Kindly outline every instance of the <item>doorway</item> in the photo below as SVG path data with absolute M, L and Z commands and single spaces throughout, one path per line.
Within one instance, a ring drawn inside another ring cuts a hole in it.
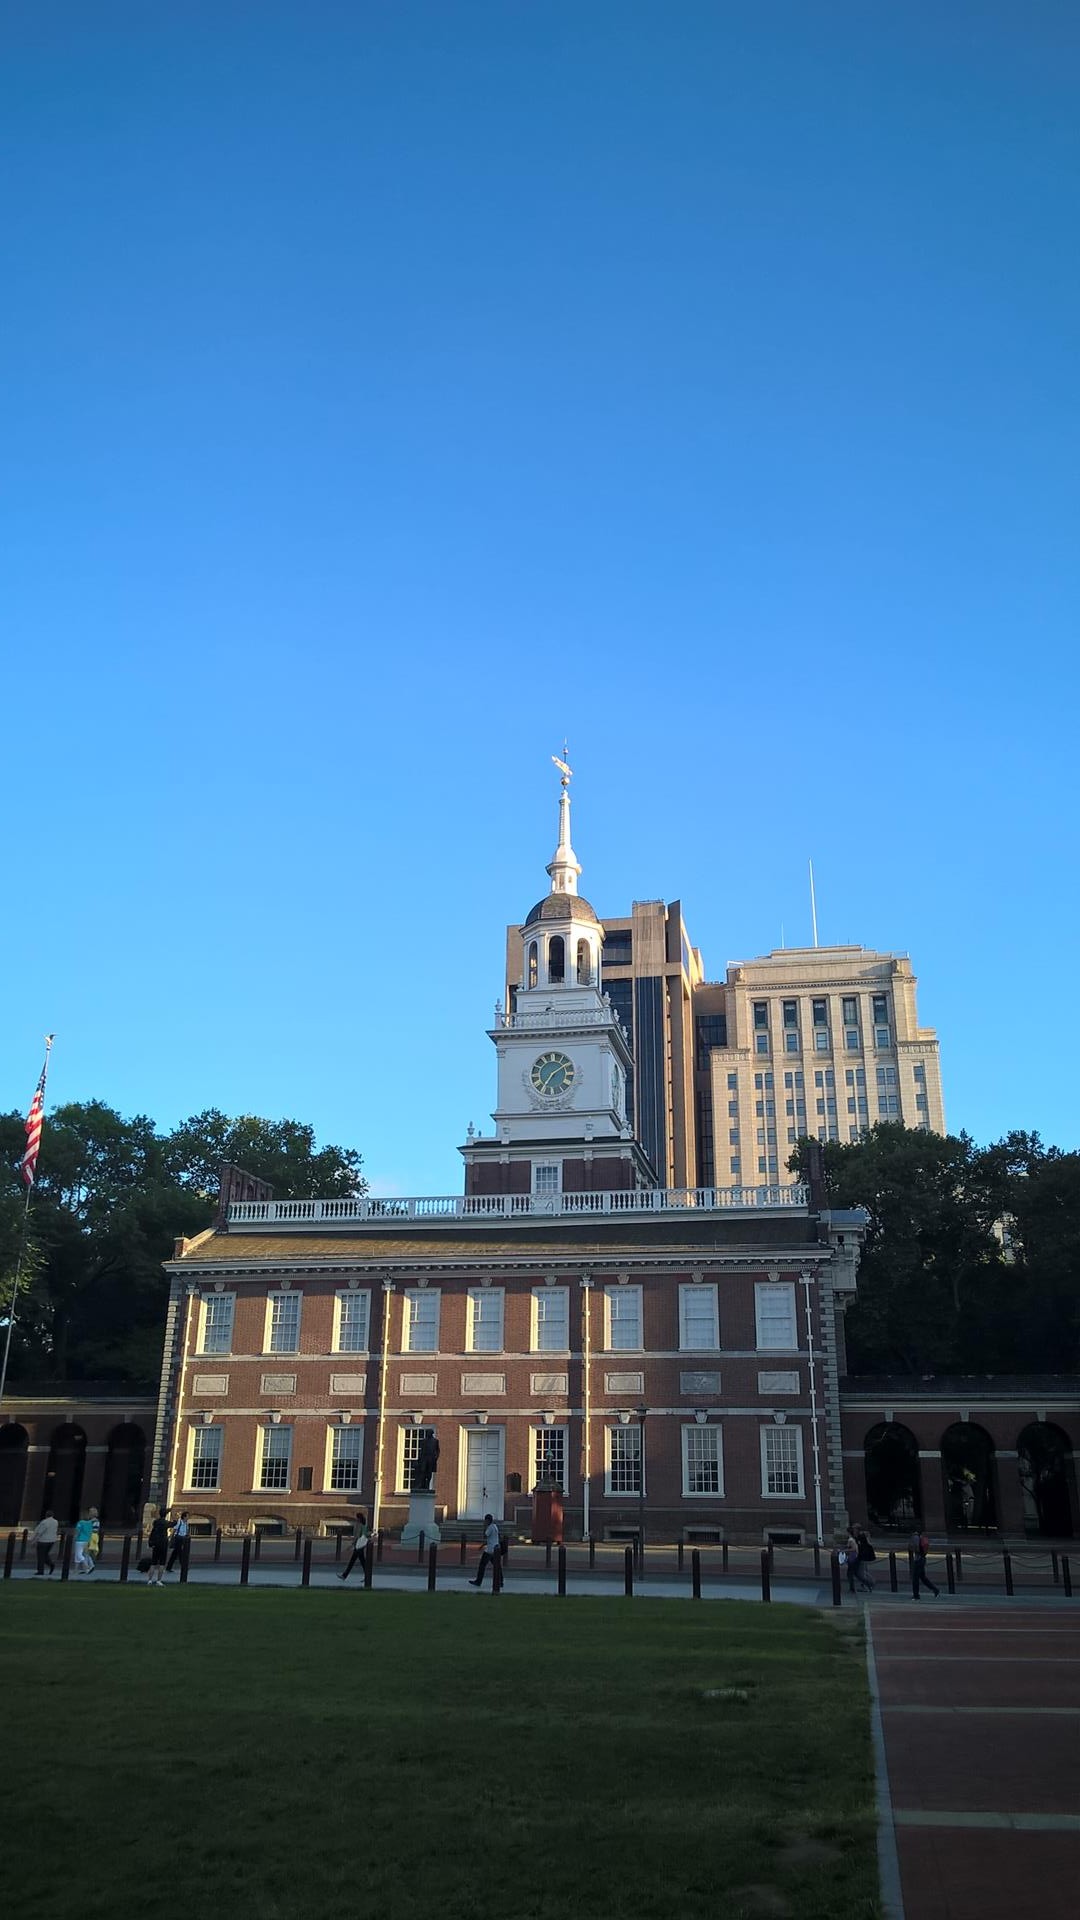
M 503 1518 L 504 1454 L 504 1430 L 500 1427 L 465 1428 L 461 1495 L 459 1503 L 460 1518 L 481 1519 L 490 1512 L 497 1521 Z

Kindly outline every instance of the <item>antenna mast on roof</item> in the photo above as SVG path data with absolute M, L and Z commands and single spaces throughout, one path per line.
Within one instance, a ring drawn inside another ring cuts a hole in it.
M 812 858 L 808 861 L 813 943 L 814 948 L 819 946 L 815 888 Z

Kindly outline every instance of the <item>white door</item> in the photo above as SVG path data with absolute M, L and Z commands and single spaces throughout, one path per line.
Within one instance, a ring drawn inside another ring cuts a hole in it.
M 489 1512 L 499 1521 L 503 1516 L 503 1429 L 489 1427 L 465 1430 L 464 1480 L 460 1513 L 463 1518 L 482 1518 Z

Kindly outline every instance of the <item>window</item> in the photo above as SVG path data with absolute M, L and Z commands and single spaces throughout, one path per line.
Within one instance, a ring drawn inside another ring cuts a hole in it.
M 791 1053 L 798 1053 L 799 1049 L 799 1036 L 797 1032 L 787 1031 L 784 1036 L 785 1050 Z
M 533 1193 L 539 1195 L 558 1194 L 561 1190 L 561 1162 L 534 1162 L 533 1167 Z
M 482 1289 L 468 1289 L 468 1304 L 466 1350 L 472 1352 L 500 1352 L 503 1345 L 504 1291 L 501 1287 Z
M 727 1076 L 727 1086 L 729 1091 L 737 1091 L 738 1081 L 737 1073 L 733 1072 L 729 1072 Z
M 608 1429 L 608 1482 L 606 1490 L 608 1496 L 631 1494 L 639 1495 L 642 1491 L 641 1430 L 637 1423 L 625 1426 L 621 1425 Z
M 793 1282 L 764 1282 L 755 1284 L 756 1344 L 758 1348 L 795 1349 L 798 1343 L 797 1334 L 795 1287 Z
M 561 1352 L 569 1350 L 569 1289 L 565 1287 L 542 1287 L 533 1290 L 533 1350 L 540 1352 Z
M 793 1144 L 796 1142 L 796 1129 L 790 1126 L 787 1130 L 787 1144 Z
M 717 1350 L 720 1345 L 718 1307 L 718 1289 L 715 1284 L 698 1283 L 679 1286 L 680 1317 L 680 1348 L 685 1351 Z
M 729 1173 L 736 1179 L 740 1178 L 741 1164 L 739 1157 L 732 1157 L 729 1161 Z
M 815 1031 L 814 1039 L 815 1043 L 815 1050 L 823 1052 L 829 1051 L 829 1035 L 827 1030 L 819 1029 Z
M 527 967 L 527 986 L 531 989 L 536 987 L 538 983 L 538 944 L 534 941 L 529 944 Z
M 642 1290 L 640 1286 L 618 1286 L 605 1288 L 607 1315 L 607 1334 L 606 1345 L 609 1351 L 640 1350 L 642 1346 Z
M 616 965 L 623 966 L 632 964 L 632 929 L 611 929 L 605 931 L 605 937 L 603 955 L 605 972 L 608 967 Z
M 853 996 L 843 996 L 842 1001 L 842 1019 L 845 1027 L 857 1027 L 859 1018 L 857 997 Z
M 767 1029 L 768 1025 L 768 1002 L 755 1002 L 753 1006 L 753 1025 L 756 1030 Z
M 803 1488 L 801 1429 L 788 1424 L 780 1426 L 773 1424 L 761 1428 L 762 1495 L 766 1497 L 781 1497 L 802 1496 Z
M 401 1430 L 401 1445 L 399 1461 L 399 1476 L 400 1490 L 410 1493 L 413 1489 L 422 1441 L 428 1437 L 434 1437 L 435 1432 L 434 1428 L 421 1426 L 409 1426 Z
M 913 1076 L 916 1083 L 925 1084 L 926 1076 L 925 1065 L 917 1063 L 913 1066 Z
M 917 1090 L 915 1096 L 915 1101 L 916 1109 L 920 1111 L 926 1111 L 928 1108 L 928 1098 L 926 1092 L 921 1090 Z
M 860 1044 L 860 1035 L 858 1029 L 847 1029 L 845 1032 L 845 1046 L 848 1051 L 858 1051 Z
M 278 1353 L 293 1353 L 299 1350 L 299 1337 L 301 1296 L 294 1291 L 273 1293 L 269 1294 L 269 1313 L 268 1334 L 265 1351 Z
M 363 1352 L 367 1350 L 369 1337 L 370 1292 L 366 1290 L 340 1291 L 336 1296 L 337 1310 L 337 1322 L 334 1348 L 335 1352 Z
M 772 1091 L 774 1084 L 774 1076 L 772 1070 L 756 1073 L 754 1077 L 755 1091 Z
M 566 1431 L 564 1427 L 544 1426 L 534 1429 L 534 1467 L 533 1486 L 543 1483 L 566 1491 L 565 1457 L 566 1453 Z
M 363 1445 L 363 1428 L 350 1426 L 346 1428 L 335 1428 L 331 1430 L 331 1450 L 329 1480 L 329 1491 L 346 1491 L 359 1489 L 361 1484 L 361 1469 Z
M 875 1047 L 886 1048 L 890 1046 L 890 1031 L 888 1001 L 887 995 L 874 995 L 873 1000 L 873 1015 L 875 1038 Z
M 822 998 L 812 1000 L 812 1022 L 815 1027 L 826 1027 L 828 1023 L 827 1008 L 827 1001 Z
M 407 1352 L 434 1352 L 438 1350 L 440 1297 L 439 1291 L 411 1289 L 404 1292 L 403 1350 Z
M 899 1117 L 899 1097 L 895 1094 L 879 1095 L 878 1104 L 879 1117 Z
M 565 979 L 565 949 L 563 937 L 556 934 L 550 938 L 548 944 L 548 980 L 552 983 L 563 983 Z
M 782 1003 L 783 1009 L 783 1024 L 785 1028 L 796 1028 L 798 1024 L 798 1011 L 797 1002 L 793 1000 L 786 1000 Z
M 897 1081 L 897 1071 L 895 1065 L 877 1066 L 876 1073 L 877 1084 L 879 1089 L 896 1087 Z
M 845 1080 L 847 1085 L 861 1086 L 865 1085 L 865 1070 L 862 1066 L 855 1069 L 848 1068 L 845 1072 Z
M 722 1496 L 724 1492 L 722 1464 L 721 1428 L 717 1425 L 694 1426 L 682 1427 L 683 1496 Z
M 292 1434 L 291 1427 L 276 1425 L 270 1425 L 262 1429 L 259 1489 L 266 1491 L 288 1491 Z
M 204 1354 L 218 1354 L 229 1353 L 232 1348 L 233 1329 L 236 1295 L 232 1293 L 210 1294 L 203 1300 L 201 1333 L 199 1351 Z
M 591 965 L 589 945 L 586 939 L 579 939 L 577 946 L 576 976 L 578 984 L 589 984 L 591 979 Z
M 734 1146 L 740 1144 L 740 1131 L 738 1127 L 729 1129 L 729 1145 Z
M 192 1490 L 202 1491 L 217 1490 L 219 1486 L 223 1436 L 223 1428 L 212 1427 L 198 1427 L 193 1430 L 188 1480 L 188 1487 Z
M 739 1104 L 737 1099 L 728 1101 L 728 1112 L 729 1118 L 737 1118 L 739 1111 Z
M 760 1033 L 755 1036 L 755 1050 L 760 1055 L 767 1055 L 769 1052 L 769 1038 L 767 1033 Z

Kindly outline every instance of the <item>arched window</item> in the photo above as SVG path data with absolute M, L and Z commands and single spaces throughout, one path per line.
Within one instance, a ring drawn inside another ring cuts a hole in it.
M 8 1422 L 0 1428 L 0 1525 L 16 1526 L 22 1517 L 22 1504 L 27 1466 L 29 1439 L 27 1430 L 18 1423 Z
M 923 1519 L 918 1444 L 915 1435 L 903 1424 L 883 1421 L 870 1429 L 864 1438 L 864 1462 L 867 1522 L 872 1529 L 909 1531 Z
M 538 947 L 536 941 L 529 943 L 527 967 L 527 986 L 534 989 L 538 983 Z
M 948 1428 L 941 1438 L 941 1460 L 944 1488 L 946 1523 L 950 1531 L 979 1530 L 995 1530 L 997 1526 L 995 1452 L 993 1440 L 987 1431 L 976 1423 L 958 1422 Z
M 1018 1465 L 1027 1534 L 1052 1538 L 1072 1538 L 1077 1527 L 1077 1487 L 1072 1447 L 1067 1432 L 1051 1422 L 1033 1422 L 1020 1433 L 1017 1443 Z
M 577 944 L 577 964 L 576 971 L 578 984 L 589 984 L 591 977 L 591 965 L 589 945 L 587 939 L 581 938 Z
M 563 937 L 557 935 L 550 938 L 548 944 L 548 977 L 549 983 L 563 983 L 565 979 L 565 950 Z
M 101 1507 L 101 1521 L 107 1527 L 128 1528 L 137 1525 L 142 1505 L 143 1481 L 146 1447 L 145 1436 L 140 1426 L 125 1422 L 109 1433 Z
M 65 1423 L 53 1431 L 43 1489 L 42 1513 L 50 1509 L 62 1525 L 71 1524 L 79 1518 L 83 1481 L 85 1469 L 87 1440 L 84 1430 L 74 1423 Z

